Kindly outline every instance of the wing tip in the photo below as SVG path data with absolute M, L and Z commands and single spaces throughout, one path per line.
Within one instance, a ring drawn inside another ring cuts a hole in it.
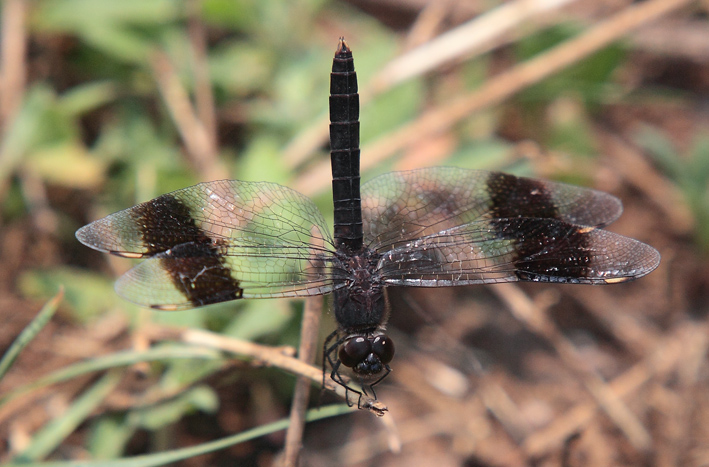
M 95 249 L 95 240 L 98 236 L 92 233 L 94 222 L 92 222 L 78 229 L 75 233 L 75 237 L 79 242 L 88 247 Z

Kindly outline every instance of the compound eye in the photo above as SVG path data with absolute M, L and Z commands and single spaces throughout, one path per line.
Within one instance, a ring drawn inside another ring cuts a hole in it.
M 364 337 L 355 337 L 347 340 L 345 342 L 339 350 L 338 356 L 343 365 L 351 368 L 363 361 L 372 351 L 371 343 Z
M 372 345 L 372 352 L 379 357 L 382 364 L 388 364 L 393 358 L 395 351 L 393 341 L 388 336 L 384 335 L 379 335 L 374 338 Z

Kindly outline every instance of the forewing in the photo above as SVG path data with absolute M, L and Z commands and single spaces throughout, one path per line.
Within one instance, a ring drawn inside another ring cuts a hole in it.
M 542 218 L 557 219 L 571 224 L 598 227 L 607 225 L 619 217 L 622 211 L 622 205 L 618 199 L 609 194 L 594 190 L 565 184 L 518 177 L 502 173 L 443 167 L 436 167 L 403 172 L 390 172 L 375 178 L 363 185 L 361 189 L 365 243 L 382 253 L 413 240 L 459 226 L 486 219 L 521 218 Z
M 580 226 L 554 219 L 530 218 L 506 218 L 472 222 L 403 244 L 385 254 L 379 265 L 379 271 L 386 284 L 429 287 L 522 281 L 604 284 L 627 281 L 646 275 L 658 266 L 660 257 L 655 249 L 639 241 L 603 230 Z
M 136 303 L 163 309 L 187 308 L 247 297 L 271 297 L 298 296 L 325 293 L 331 290 L 332 276 L 330 269 L 332 242 L 324 219 L 312 201 L 295 191 L 273 183 L 226 180 L 204 183 L 170 193 L 96 221 L 77 231 L 77 238 L 88 246 L 101 251 L 132 258 L 151 257 L 130 271 L 117 282 L 116 289 L 122 296 Z

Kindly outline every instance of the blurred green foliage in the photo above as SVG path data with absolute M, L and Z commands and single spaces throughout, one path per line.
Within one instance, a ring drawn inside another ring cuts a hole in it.
M 614 96 L 615 85 L 612 79 L 613 72 L 623 63 L 626 55 L 623 47 L 619 44 L 614 44 L 589 56 L 582 61 L 563 70 L 552 77 L 526 89 L 519 95 L 519 100 L 533 102 L 542 105 L 570 93 L 580 96 L 588 110 L 593 110 L 610 96 Z M 543 30 L 515 44 L 516 59 L 520 61 L 526 60 L 567 40 L 572 38 L 579 33 L 580 28 L 572 23 L 562 23 Z
M 92 205 L 81 207 L 90 220 L 199 181 L 158 89 L 153 70 L 155 52 L 166 52 L 186 90 L 195 92 L 194 61 L 188 31 L 189 5 L 200 5 L 199 15 L 207 31 L 207 64 L 219 122 L 220 157 L 234 178 L 289 183 L 299 174 L 289 171 L 281 156 L 283 148 L 300 132 L 327 113 L 330 66 L 338 35 L 356 30 L 353 46 L 361 91 L 382 65 L 398 53 L 399 39 L 365 14 L 338 3 L 321 0 L 206 0 L 194 3 L 178 0 L 36 0 L 30 14 L 31 33 L 47 55 L 47 74 L 30 83 L 20 109 L 0 146 L 0 184 L 10 184 L 2 209 L 5 222 L 26 214 L 17 173 L 30 172 L 46 184 L 82 192 Z M 107 311 L 126 313 L 136 328 L 147 321 L 210 329 L 235 337 L 277 344 L 297 344 L 300 304 L 277 300 L 245 301 L 174 313 L 144 312 L 117 297 L 111 289 L 113 278 L 77 267 L 84 262 L 72 257 L 71 265 L 23 274 L 17 285 L 27 297 L 50 297 L 61 283 L 66 287 L 66 306 L 77 323 L 89 323 Z M 621 47 L 614 45 L 585 62 L 525 91 L 515 100 L 526 120 L 533 121 L 543 115 L 560 115 L 538 137 L 542 143 L 580 155 L 596 154 L 587 121 L 595 106 L 613 92 L 612 75 L 624 58 Z M 92 418 L 87 452 L 99 459 L 120 457 L 137 429 L 158 432 L 193 411 L 213 412 L 219 408 L 216 392 L 201 382 L 223 366 L 223 361 L 177 360 L 150 367 L 160 382 L 155 390 L 165 396 L 162 402 Z M 370 142 L 418 116 L 427 104 L 424 79 L 416 79 L 391 89 L 361 108 L 362 143 Z M 509 168 L 511 144 L 494 136 L 496 112 L 487 111 L 462 126 L 459 144 L 445 161 L 446 165 L 490 169 Z M 574 29 L 559 25 L 514 45 L 520 61 L 567 39 Z M 668 164 L 680 184 L 686 183 L 706 217 L 709 210 L 706 192 L 707 165 L 702 166 L 703 180 L 696 169 Z M 114 381 L 98 381 L 77 404 L 69 424 L 83 423 Z M 462 66 L 463 84 L 470 90 L 486 79 L 488 59 L 484 57 Z M 64 440 L 65 427 L 52 426 L 28 459 L 43 458 Z M 329 192 L 314 197 L 327 218 L 332 210 Z M 392 169 L 394 161 L 386 161 L 363 178 Z M 514 163 L 514 172 L 530 174 L 527 163 Z M 72 230 L 80 227 L 80 219 L 72 218 Z M 76 242 L 67 234 L 63 244 Z M 696 185 L 703 183 L 702 199 Z M 709 246 L 709 230 L 703 233 Z M 705 139 L 699 148 L 707 151 Z
M 705 253 L 709 253 L 709 132 L 697 133 L 684 154 L 678 150 L 670 138 L 657 128 L 645 125 L 638 130 L 635 136 L 635 142 L 645 150 L 677 186 L 683 194 L 695 221 L 695 240 L 698 245 Z
M 252 0 L 187 2 L 179 0 L 41 0 L 34 3 L 29 20 L 32 33 L 47 56 L 46 74 L 29 84 L 20 109 L 1 145 L 0 182 L 10 184 L 1 209 L 6 222 L 25 215 L 20 173 L 31 173 L 45 184 L 91 193 L 93 204 L 84 208 L 92 219 L 199 181 L 161 96 L 154 74 L 155 53 L 166 53 L 187 92 L 195 92 L 195 62 L 187 25 L 191 7 L 197 6 L 207 35 L 207 64 L 219 122 L 220 157 L 235 178 L 286 183 L 293 177 L 280 157 L 281 150 L 300 130 L 327 113 L 329 70 L 338 35 L 312 34 L 331 13 L 329 2 L 306 0 L 290 2 Z M 50 297 L 62 283 L 67 287 L 64 307 L 77 322 L 88 324 L 107 312 L 124 312 L 136 328 L 148 322 L 211 329 L 230 336 L 276 344 L 297 344 L 300 304 L 279 300 L 237 302 L 175 313 L 145 312 L 119 298 L 112 290 L 113 278 L 73 266 L 28 271 L 19 278 L 18 287 L 27 297 Z M 214 389 L 199 382 L 224 366 L 224 361 L 168 360 L 150 370 L 160 381 L 151 391 L 153 399 L 163 401 L 108 414 L 92 419 L 86 450 L 98 459 L 121 457 L 129 441 L 139 429 L 154 432 L 156 437 L 171 424 L 194 411 L 215 412 L 219 403 Z M 45 458 L 99 405 L 115 382 L 115 372 L 110 382 L 102 380 L 78 399 L 61 420 L 44 427 L 18 460 Z M 358 48 L 358 70 L 364 75 L 372 73 L 396 51 L 396 40 L 370 19 L 348 10 L 347 14 L 368 39 Z M 391 102 L 377 105 L 372 134 L 380 133 L 405 121 L 417 111 L 415 83 L 383 97 Z M 76 242 L 68 233 L 81 225 L 75 218 L 62 243 Z M 279 374 L 280 384 L 290 389 L 292 378 Z
M 614 44 L 591 55 L 580 62 L 535 85 L 529 87 L 519 94 L 515 99 L 524 109 L 525 126 L 536 132 L 534 139 L 542 144 L 545 148 L 559 150 L 572 156 L 592 157 L 598 154 L 591 131 L 590 118 L 605 102 L 619 94 L 619 89 L 613 80 L 613 74 L 623 63 L 626 55 L 621 44 Z M 580 31 L 578 26 L 568 23 L 563 23 L 541 31 L 515 44 L 516 59 L 527 60 L 575 36 Z

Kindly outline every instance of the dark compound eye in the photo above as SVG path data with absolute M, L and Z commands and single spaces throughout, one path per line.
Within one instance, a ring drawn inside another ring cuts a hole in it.
M 368 356 L 373 351 L 370 343 L 365 337 L 356 337 L 347 340 L 339 351 L 338 356 L 343 365 L 351 368 L 358 364 Z
M 374 354 L 378 356 L 382 364 L 388 364 L 393 358 L 395 351 L 393 342 L 388 336 L 384 335 L 379 335 L 374 338 L 371 347 Z

